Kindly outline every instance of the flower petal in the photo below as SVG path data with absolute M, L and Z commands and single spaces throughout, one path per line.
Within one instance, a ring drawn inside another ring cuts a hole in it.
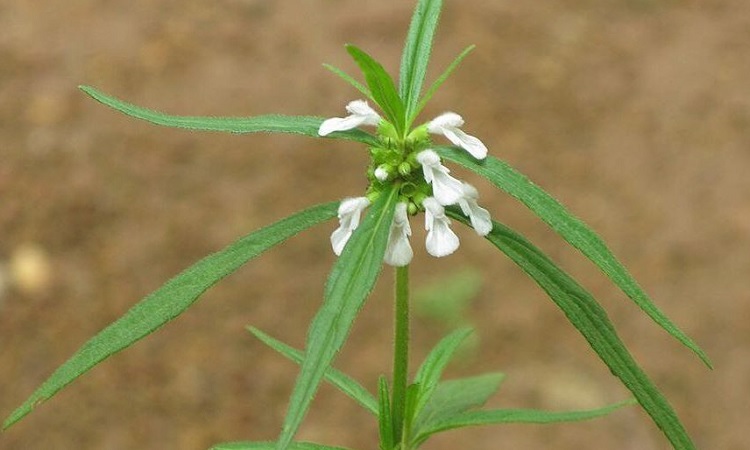
M 361 125 L 378 125 L 381 119 L 377 112 L 370 107 L 365 100 L 355 100 L 346 105 L 346 110 L 351 114 L 344 118 L 331 118 L 324 121 L 320 126 L 318 132 L 319 136 L 326 136 L 337 131 L 345 131 L 353 129 Z
M 486 158 L 488 151 L 487 147 L 483 143 L 482 141 L 475 137 L 467 134 L 458 128 L 444 128 L 443 133 L 453 144 L 462 148 L 471 154 L 475 158 L 480 160 Z
M 488 152 L 486 146 L 477 138 L 467 134 L 458 128 L 464 125 L 464 119 L 459 115 L 452 112 L 447 112 L 432 120 L 428 125 L 428 132 L 435 134 L 442 134 L 447 138 L 455 145 L 461 147 L 477 159 L 484 159 Z
M 450 221 L 446 216 L 443 206 L 433 197 L 428 197 L 423 202 L 425 209 L 425 227 L 428 231 L 426 239 L 426 248 L 429 254 L 436 257 L 441 257 L 449 255 L 456 251 L 460 244 L 457 236 L 450 228 Z
M 361 213 L 371 202 L 365 197 L 358 197 L 356 198 L 347 198 L 341 201 L 338 210 L 338 216 L 340 225 L 331 235 L 330 239 L 334 253 L 339 256 L 354 231 L 359 225 Z
M 443 129 L 447 127 L 454 128 L 460 127 L 464 125 L 464 121 L 461 116 L 453 112 L 446 112 L 437 117 L 428 123 L 428 132 L 435 134 L 439 134 L 443 133 Z
M 432 185 L 433 195 L 441 205 L 451 205 L 457 203 L 463 196 L 463 186 L 461 181 L 449 175 L 450 170 L 441 164 L 439 156 L 431 148 L 418 153 L 416 159 L 422 166 L 425 181 Z
M 392 266 L 401 267 L 407 265 L 411 262 L 413 255 L 413 251 L 409 242 L 409 237 L 411 234 L 411 230 L 408 218 L 407 207 L 406 203 L 399 203 L 396 207 L 393 221 L 390 232 L 389 239 L 384 258 L 384 262 Z
M 480 236 L 486 236 L 492 230 L 493 226 L 490 214 L 487 210 L 479 206 L 477 202 L 478 196 L 477 190 L 471 185 L 467 183 L 464 183 L 464 196 L 458 203 L 464 215 L 470 218 L 472 226 Z

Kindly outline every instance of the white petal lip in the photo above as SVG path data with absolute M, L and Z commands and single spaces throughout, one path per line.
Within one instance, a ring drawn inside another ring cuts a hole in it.
M 428 197 L 423 202 L 425 209 L 425 227 L 428 231 L 426 241 L 426 247 L 429 254 L 436 257 L 442 257 L 450 255 L 457 250 L 460 244 L 457 236 L 450 228 L 450 221 L 445 215 L 443 206 L 433 197 Z
M 426 182 L 432 185 L 433 195 L 441 205 L 449 205 L 456 204 L 463 196 L 463 183 L 449 174 L 450 170 L 441 164 L 439 156 L 430 148 L 419 153 L 416 158 L 422 166 L 424 177 Z
M 384 262 L 392 266 L 400 267 L 408 265 L 412 261 L 413 253 L 409 241 L 409 237 L 411 234 L 411 230 L 409 222 L 406 203 L 402 203 L 397 204 L 392 225 L 391 226 L 389 238 L 384 258 Z
M 486 158 L 488 151 L 485 145 L 479 139 L 464 132 L 460 128 L 465 123 L 461 116 L 452 112 L 446 112 L 429 122 L 428 127 L 428 131 L 433 134 L 442 134 L 447 138 L 455 145 L 462 148 L 468 152 L 476 159 L 482 159 Z
M 319 136 L 326 136 L 337 131 L 346 131 L 356 128 L 361 125 L 378 125 L 381 119 L 377 112 L 370 107 L 366 101 L 360 100 L 355 100 L 346 105 L 346 110 L 351 114 L 343 118 L 331 118 L 324 121 L 320 126 L 318 132 Z
M 485 236 L 491 232 L 493 226 L 490 214 L 487 210 L 479 206 L 477 202 L 478 198 L 478 192 L 473 186 L 467 183 L 464 183 L 464 196 L 458 203 L 463 213 L 470 218 L 472 226 L 480 236 Z
M 338 215 L 340 226 L 332 233 L 330 238 L 333 250 L 336 255 L 339 257 L 352 234 L 359 224 L 362 211 L 371 203 L 366 197 L 358 197 L 356 198 L 345 198 L 340 204 L 338 210 Z

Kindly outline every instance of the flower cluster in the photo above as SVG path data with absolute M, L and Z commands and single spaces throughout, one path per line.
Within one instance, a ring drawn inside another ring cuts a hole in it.
M 431 256 L 440 257 L 452 254 L 459 246 L 459 239 L 450 227 L 451 222 L 445 211 L 446 206 L 457 205 L 469 219 L 475 231 L 484 237 L 493 229 L 489 212 L 478 205 L 478 192 L 473 186 L 450 175 L 450 170 L 443 165 L 439 156 L 430 146 L 429 134 L 442 134 L 455 145 L 463 149 L 477 159 L 485 159 L 488 149 L 478 138 L 468 135 L 459 128 L 465 123 L 459 114 L 448 112 L 413 130 L 404 138 L 397 137 L 393 125 L 384 119 L 364 101 L 358 100 L 349 103 L 346 107 L 348 117 L 327 119 L 321 125 L 318 132 L 322 137 L 337 131 L 351 130 L 362 125 L 377 126 L 380 145 L 371 148 L 372 163 L 368 173 L 370 184 L 366 196 L 344 199 L 338 208 L 339 227 L 331 234 L 331 244 L 336 255 L 340 255 L 352 234 L 359 224 L 362 213 L 379 194 L 384 186 L 395 183 L 399 184 L 399 202 L 396 207 L 384 259 L 387 264 L 394 266 L 404 266 L 410 263 L 413 255 L 409 240 L 411 233 L 409 217 L 421 211 L 425 212 L 426 246 L 427 251 Z

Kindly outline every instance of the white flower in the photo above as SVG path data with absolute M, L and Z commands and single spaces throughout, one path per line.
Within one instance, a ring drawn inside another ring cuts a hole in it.
M 388 179 L 389 175 L 387 168 L 383 165 L 382 165 L 375 169 L 374 174 L 375 178 L 382 182 L 384 182 Z
M 449 175 L 450 170 L 441 164 L 440 157 L 432 150 L 428 149 L 417 154 L 416 159 L 422 166 L 425 181 L 432 185 L 433 195 L 441 205 L 450 205 L 455 204 L 463 197 L 464 193 L 462 182 L 455 178 Z
M 442 257 L 452 254 L 459 246 L 459 240 L 455 233 L 450 229 L 450 221 L 445 214 L 444 208 L 434 197 L 428 197 L 422 202 L 425 209 L 425 227 L 428 232 L 426 239 L 426 247 L 429 254 L 436 257 Z
M 324 121 L 320 126 L 318 132 L 319 136 L 326 136 L 333 132 L 350 130 L 362 125 L 378 125 L 381 119 L 377 112 L 370 107 L 366 101 L 360 100 L 356 100 L 349 103 L 345 109 L 351 114 L 344 118 L 331 118 Z
M 332 233 L 330 238 L 334 253 L 340 255 L 353 232 L 358 226 L 360 221 L 360 217 L 363 210 L 370 205 L 370 201 L 365 197 L 359 197 L 355 198 L 345 198 L 340 204 L 338 210 L 338 215 L 340 226 Z
M 463 183 L 464 196 L 458 201 L 458 204 L 465 215 L 469 217 L 473 228 L 481 236 L 486 236 L 492 230 L 493 226 L 489 212 L 485 209 L 479 206 L 477 202 L 478 198 L 478 191 L 471 185 L 467 183 Z
M 455 145 L 464 149 L 477 159 L 484 159 L 487 154 L 487 148 L 478 138 L 469 135 L 459 129 L 465 123 L 461 116 L 452 112 L 446 112 L 429 122 L 428 127 L 428 131 L 433 134 L 442 134 L 447 138 Z
M 410 246 L 409 239 L 411 232 L 407 210 L 407 204 L 402 202 L 396 205 L 394 217 L 384 258 L 385 262 L 390 265 L 400 267 L 408 265 L 413 257 L 413 252 Z

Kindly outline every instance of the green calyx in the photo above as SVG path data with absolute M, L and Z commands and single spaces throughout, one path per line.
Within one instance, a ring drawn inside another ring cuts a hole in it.
M 407 211 L 413 215 L 424 209 L 422 205 L 423 200 L 432 194 L 432 188 L 424 179 L 421 166 L 415 157 L 418 153 L 430 147 L 431 143 L 426 125 L 415 128 L 404 137 L 400 137 L 395 128 L 389 121 L 382 120 L 378 127 L 378 145 L 370 147 L 371 162 L 367 171 L 367 176 L 369 183 L 366 195 L 370 201 L 375 201 L 386 188 L 395 184 L 399 186 L 399 202 L 407 203 Z

